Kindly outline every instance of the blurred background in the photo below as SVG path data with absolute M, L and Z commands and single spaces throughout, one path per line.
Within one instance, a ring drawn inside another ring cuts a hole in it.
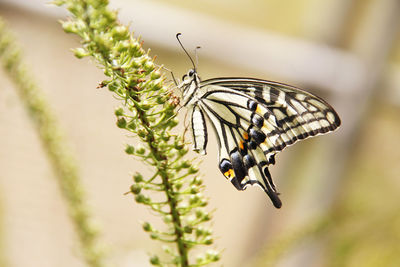
M 276 210 L 261 190 L 252 187 L 240 193 L 224 179 L 217 167 L 217 152 L 214 134 L 210 133 L 207 155 L 201 158 L 200 168 L 210 202 L 209 209 L 216 209 L 213 221 L 215 248 L 223 250 L 221 266 L 400 266 L 400 2 L 396 0 L 290 0 L 216 1 L 110 0 L 112 7 L 119 10 L 121 22 L 130 26 L 162 64 L 180 77 L 192 66 L 175 39 L 176 32 L 183 32 L 182 41 L 189 51 L 200 45 L 198 71 L 203 79 L 222 76 L 254 77 L 296 85 L 323 97 L 336 109 L 342 120 L 342 127 L 334 133 L 305 140 L 279 154 L 276 165 L 270 168 L 283 202 L 283 208 Z M 148 253 L 159 250 L 160 245 L 141 230 L 140 221 L 154 220 L 154 215 L 124 194 L 131 184 L 131 174 L 137 171 L 150 174 L 148 169 L 124 153 L 124 145 L 136 142 L 115 126 L 114 108 L 119 105 L 107 90 L 95 90 L 97 84 L 105 77 L 91 60 L 77 60 L 69 50 L 80 45 L 75 36 L 65 34 L 57 20 L 65 18 L 66 12 L 41 0 L 0 0 L 0 16 L 5 19 L 24 51 L 24 58 L 51 105 L 77 158 L 90 205 L 110 253 L 110 261 L 117 266 L 148 266 Z M 4 71 L 0 69 L 0 202 L 1 254 L 9 266 L 85 266 L 79 255 L 77 240 L 52 169 L 33 125 L 17 94 L 13 83 Z

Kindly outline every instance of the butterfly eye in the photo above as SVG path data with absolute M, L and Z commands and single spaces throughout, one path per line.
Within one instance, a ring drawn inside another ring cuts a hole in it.
M 188 73 L 189 77 L 192 77 L 194 74 L 195 72 L 192 68 L 191 71 L 190 69 Z

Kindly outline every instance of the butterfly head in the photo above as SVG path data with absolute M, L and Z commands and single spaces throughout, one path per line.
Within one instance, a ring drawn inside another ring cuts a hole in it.
M 196 69 L 190 69 L 187 73 L 182 76 L 182 83 L 180 84 L 189 84 L 195 80 L 199 79 L 197 73 Z

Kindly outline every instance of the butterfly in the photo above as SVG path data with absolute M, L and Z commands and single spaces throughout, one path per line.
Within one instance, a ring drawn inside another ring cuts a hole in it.
M 225 77 L 209 79 L 202 81 L 198 74 L 194 63 L 176 35 L 182 47 L 193 63 L 193 67 L 182 77 L 182 81 L 178 86 L 182 93 L 182 105 L 188 108 L 191 113 L 191 127 L 193 138 L 193 149 L 201 154 L 206 154 L 206 149 L 208 138 L 207 119 L 216 133 L 219 148 L 218 157 L 218 166 L 223 175 L 234 185 L 237 190 L 244 190 L 250 185 L 259 185 L 269 197 L 276 208 L 280 208 L 282 204 L 268 168 L 275 163 L 275 155 L 289 145 L 306 138 L 330 132 L 338 128 L 341 122 L 337 113 L 326 101 L 308 92 L 292 86 L 276 82 L 252 78 Z

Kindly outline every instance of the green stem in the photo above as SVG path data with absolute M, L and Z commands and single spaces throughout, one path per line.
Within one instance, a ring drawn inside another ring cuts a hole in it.
M 183 239 L 185 234 L 183 233 L 181 220 L 179 212 L 177 208 L 177 202 L 174 191 L 169 181 L 169 177 L 166 173 L 162 172 L 161 175 L 163 182 L 166 189 L 165 192 L 169 203 L 170 209 L 170 213 L 172 216 L 174 226 L 174 230 L 176 235 L 176 241 L 178 249 L 180 255 L 181 267 L 185 267 L 189 266 L 188 257 L 188 253 L 187 248 Z
M 157 158 L 162 159 L 162 163 L 159 166 L 157 171 L 160 175 L 165 189 L 165 192 L 170 209 L 170 213 L 172 217 L 176 239 L 177 246 L 180 258 L 181 267 L 185 267 L 189 266 L 188 253 L 187 248 L 183 239 L 184 235 L 182 228 L 182 224 L 180 215 L 178 211 L 178 204 L 176 195 L 170 181 L 171 177 L 169 177 L 168 172 L 168 162 L 167 157 L 164 153 L 160 152 L 155 144 L 154 135 L 149 131 L 146 140 L 148 144 L 153 155 Z M 149 123 L 144 115 L 142 110 L 139 110 L 138 114 L 139 114 L 138 118 L 145 126 L 149 127 Z M 139 102 L 140 99 L 135 95 L 134 99 Z

